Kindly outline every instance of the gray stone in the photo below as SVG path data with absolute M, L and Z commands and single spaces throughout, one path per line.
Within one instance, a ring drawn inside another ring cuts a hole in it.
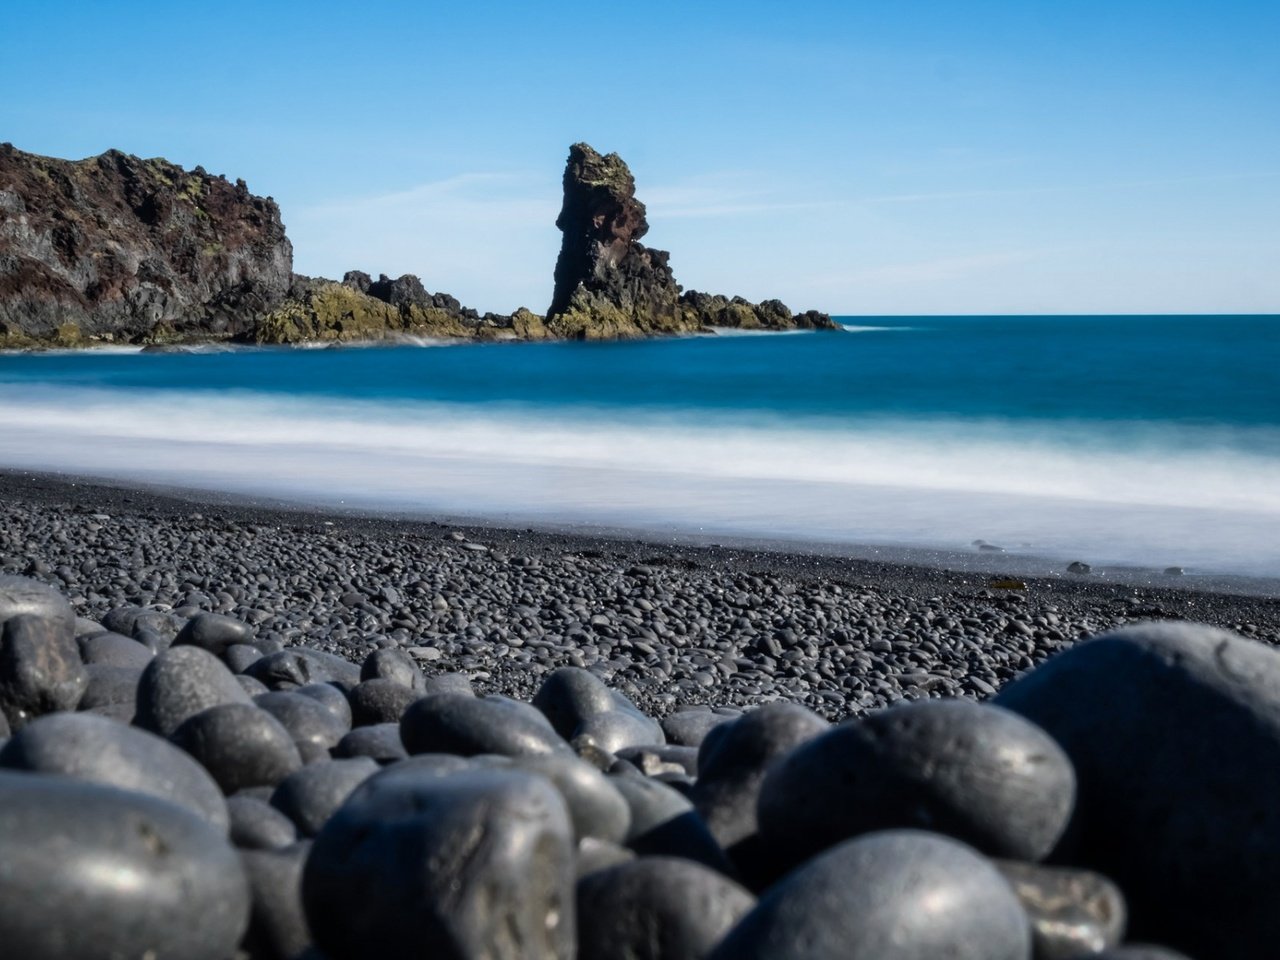
M 668 744 L 699 747 L 711 729 L 735 721 L 735 717 L 713 712 L 709 709 L 699 710 L 686 709 L 672 713 L 660 722 Z
M 12 575 L 0 575 L 0 627 L 15 616 L 28 615 L 52 620 L 63 626 L 74 638 L 76 631 L 76 617 L 67 599 L 56 590 L 36 580 Z
M 915 831 L 885 831 L 847 841 L 814 858 L 773 887 L 710 955 L 716 960 L 899 960 L 1031 960 L 1031 938 L 1027 919 L 1015 895 L 996 869 L 971 848 L 943 836 Z
M 78 644 L 82 661 L 87 665 L 99 664 L 104 666 L 145 668 L 154 656 L 153 652 L 130 637 L 114 633 L 100 633 L 93 636 L 78 638 Z
M 215 828 L 225 832 L 229 822 L 225 802 L 214 780 L 196 761 L 159 736 L 90 713 L 60 713 L 38 718 L 13 736 L 0 752 L 0 765 L 8 769 L 64 776 L 154 796 L 192 811 Z
M 131 722 L 136 710 L 137 689 L 143 670 L 136 667 L 123 667 L 92 664 L 85 667 L 89 682 L 77 705 L 77 711 L 99 711 L 107 707 L 119 707 L 111 712 L 124 717 L 126 722 Z
M 300 835 L 307 837 L 315 836 L 329 818 L 346 800 L 359 785 L 379 770 L 378 764 L 369 757 L 321 761 L 304 767 L 283 780 L 271 796 L 271 804 L 291 819 L 297 827 Z
M 1128 902 L 1132 935 L 1155 940 L 1195 956 L 1271 960 L 1280 941 L 1280 910 L 1275 909 L 1276 864 L 1280 859 L 1280 652 L 1225 631 L 1196 625 L 1167 622 L 1131 626 L 1073 646 L 1006 687 L 996 701 L 1045 728 L 1070 755 L 1079 777 L 1079 798 L 1075 817 L 1057 859 L 1100 872 L 1118 883 Z
M 569 752 L 568 746 L 545 721 L 536 719 L 514 702 L 497 698 L 477 698 L 463 694 L 433 694 L 416 701 L 404 713 L 401 719 L 401 738 L 409 753 L 449 753 L 466 756 L 490 753 L 508 756 Z
M 169 647 L 186 622 L 185 618 L 173 614 L 169 612 L 157 609 L 143 609 L 137 616 L 134 623 L 132 636 L 138 640 L 144 633 L 150 633 L 159 637 L 165 648 Z
M 770 765 L 792 749 L 828 730 L 828 723 L 804 707 L 786 702 L 764 705 L 731 722 L 713 727 L 700 745 L 698 761 L 698 779 L 692 793 L 693 803 L 718 841 L 727 848 L 757 833 L 757 806 L 761 784 Z
M 290 734 L 302 757 L 304 764 L 328 759 L 331 751 L 349 730 L 326 705 L 315 698 L 291 691 L 274 691 L 257 696 L 253 702 L 280 722 Z
M 586 875 L 577 885 L 578 908 L 579 960 L 704 960 L 725 934 L 755 906 L 755 898 L 739 885 L 720 874 L 688 860 L 662 857 L 646 857 Z
M 245 787 L 275 786 L 302 766 L 302 759 L 289 731 L 269 713 L 251 704 L 224 704 L 207 709 L 184 721 L 170 738 L 209 771 L 224 793 L 229 795 Z
M 376 678 L 363 681 L 351 690 L 348 698 L 351 709 L 353 728 L 376 724 L 399 722 L 404 712 L 412 703 L 421 698 L 422 694 L 415 691 L 395 680 L 383 678 Z
M 332 755 L 337 758 L 345 758 L 363 756 L 369 757 L 384 765 L 404 759 L 409 756 L 401 740 L 399 722 L 378 724 L 355 728 L 345 735 L 332 750 Z
M 563 738 L 570 739 L 576 735 L 578 726 L 584 717 L 615 710 L 617 703 L 612 692 L 597 676 L 584 669 L 573 667 L 560 667 L 546 677 L 533 699 L 533 705 L 543 712 Z
M 88 637 L 107 632 L 98 622 L 86 618 L 76 617 L 74 630 L 77 641 Z
M 631 817 L 629 804 L 612 781 L 595 768 L 570 754 L 557 753 L 509 758 L 501 758 L 506 766 L 547 777 L 560 793 L 566 804 L 573 828 L 575 841 L 590 836 L 620 844 L 628 837 Z M 478 761 L 498 759 L 490 757 L 478 757 Z
M 113 957 L 180 957 L 186 960 L 224 960 L 233 954 L 249 919 L 250 895 L 242 864 L 223 833 L 181 807 L 147 795 L 60 776 L 5 772 L 0 773 L 0 929 L 4 932 L 4 955 L 31 960 Z
M 546 715 L 555 730 L 567 741 L 588 734 L 603 749 L 610 752 L 629 746 L 647 746 L 665 743 L 665 736 L 660 725 L 644 715 L 622 695 L 609 689 L 598 677 L 586 670 L 575 667 L 562 667 L 550 674 L 543 682 L 533 700 L 533 704 Z
M 665 744 L 665 737 L 660 726 L 653 720 L 634 710 L 616 709 L 584 717 L 576 728 L 574 736 L 589 736 L 601 748 L 615 754 L 623 749 L 645 747 Z
M 361 665 L 360 680 L 384 679 L 394 681 L 417 692 L 419 696 L 427 694 L 426 679 L 411 656 L 401 649 L 392 648 L 374 650 Z
M 474 691 L 468 677 L 460 673 L 453 672 L 441 674 L 426 678 L 424 684 L 425 694 L 437 694 L 448 693 L 475 696 Z
M 75 709 L 87 686 L 89 678 L 81 659 L 72 629 L 74 621 L 68 622 L 63 618 L 46 618 L 28 614 L 11 615 L 4 621 L 0 635 L 0 709 L 5 715 L 11 728 L 17 730 L 32 719 L 51 712 Z
M 274 788 L 263 786 L 255 787 L 244 788 L 236 793 L 234 797 L 251 797 L 269 803 L 274 793 Z
M 393 779 L 404 777 L 411 779 L 418 779 L 424 776 L 445 776 L 464 770 L 475 769 L 475 759 L 446 754 L 419 754 L 386 766 L 375 775 L 377 782 L 381 784 Z M 491 757 L 491 760 L 503 761 L 507 758 Z
M 579 840 L 577 846 L 575 873 L 579 879 L 597 871 L 637 859 L 635 852 L 619 844 L 586 835 Z
M 197 646 L 221 657 L 232 645 L 252 645 L 254 631 L 249 624 L 220 614 L 201 612 L 189 619 L 173 639 L 173 646 L 186 645 Z
M 243 793 L 227 798 L 227 806 L 230 817 L 230 839 L 236 847 L 244 849 L 277 849 L 288 846 L 297 840 L 297 829 L 292 820 L 265 800 L 258 797 Z
M 1087 871 L 998 860 L 995 865 L 1011 886 L 1031 921 L 1034 960 L 1072 960 L 1078 956 L 1095 954 L 1118 945 L 1124 934 L 1127 915 L 1123 896 L 1117 887 L 1101 875 Z
M 241 643 L 236 643 L 229 646 L 220 654 L 223 661 L 235 674 L 240 675 L 254 663 L 261 659 L 264 655 L 257 647 Z M 267 688 L 262 684 L 264 692 Z M 256 683 L 262 683 L 255 680 Z
M 337 685 L 325 682 L 305 685 L 289 691 L 296 694 L 311 697 L 324 705 L 334 716 L 343 728 L 350 730 L 353 725 L 353 717 L 347 693 Z
M 760 835 L 775 849 L 786 849 L 796 862 L 855 835 L 897 827 L 928 829 L 963 840 L 987 854 L 1015 859 L 1038 860 L 1050 851 L 1066 827 L 1074 802 L 1075 780 L 1070 761 L 1050 736 L 1018 715 L 1000 708 L 957 699 L 908 702 L 843 724 L 793 750 L 772 767 L 761 786 L 758 811 Z
M 571 960 L 575 952 L 574 862 L 568 815 L 560 796 L 544 778 L 506 770 L 464 770 L 449 774 L 391 775 L 391 768 L 356 792 L 318 835 L 303 876 L 303 901 L 316 944 L 332 960 L 420 958 L 427 943 L 436 960 Z
M 235 679 L 242 689 L 251 698 L 255 698 L 263 694 L 270 692 L 266 686 L 254 678 L 237 672 Z
M 676 856 L 699 862 L 726 875 L 733 875 L 735 871 L 725 854 L 687 798 L 672 787 L 655 780 L 635 775 L 621 775 L 608 778 L 626 800 L 631 814 L 631 824 L 624 842 L 641 856 Z
M 360 679 L 360 668 L 339 656 L 304 647 L 293 647 L 266 655 L 246 668 L 246 673 L 261 681 L 271 690 L 284 690 L 315 683 L 325 683 L 336 681 L 353 687 Z
M 168 649 L 171 645 L 171 637 L 151 629 L 140 623 L 132 634 L 133 639 L 148 649 L 155 655 Z
M 217 657 L 200 648 L 187 646 L 166 650 L 158 654 L 145 669 L 138 687 L 136 724 L 164 736 L 169 736 L 188 718 L 210 707 L 226 703 L 249 703 L 249 698 L 234 676 Z
M 132 637 L 136 620 L 147 610 L 136 605 L 127 605 L 110 609 L 102 618 L 101 625 L 106 630 L 126 636 Z
M 310 945 L 311 939 L 301 899 L 301 881 L 303 868 L 311 846 L 310 841 L 302 841 L 288 847 L 270 850 L 242 849 L 240 854 L 249 882 L 252 898 L 251 919 L 242 946 L 251 957 L 298 958 Z

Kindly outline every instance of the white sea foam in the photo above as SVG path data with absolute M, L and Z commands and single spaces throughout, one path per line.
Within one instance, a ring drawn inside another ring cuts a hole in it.
M 0 355 L 7 355 L 20 354 L 32 356 L 47 356 L 52 357 L 90 353 L 102 355 L 131 355 L 141 353 L 144 349 L 142 345 L 119 344 L 104 344 L 86 348 L 43 348 L 36 350 L 20 349 L 0 350 Z
M 1170 436 L 1135 426 L 1104 443 L 1092 441 L 1088 428 L 935 420 L 821 424 L 776 420 L 706 422 L 705 414 L 683 417 L 560 410 L 553 415 L 495 406 L 325 400 L 250 394 L 69 389 L 0 385 L 0 463 L 362 507 L 603 524 L 649 530 L 683 530 L 830 541 L 962 548 L 979 538 L 1042 556 L 1280 575 L 1280 448 L 1274 431 L 1259 431 L 1252 446 L 1204 430 Z
M 840 327 L 846 332 L 858 333 L 867 332 L 907 332 L 916 330 L 920 328 L 908 326 L 885 326 L 850 324 L 840 324 Z
M 757 329 L 747 329 L 732 327 L 711 326 L 707 328 L 714 335 L 720 337 L 747 337 L 764 336 L 773 337 L 785 335 L 805 335 L 814 333 L 816 331 L 805 329 L 780 330 Z

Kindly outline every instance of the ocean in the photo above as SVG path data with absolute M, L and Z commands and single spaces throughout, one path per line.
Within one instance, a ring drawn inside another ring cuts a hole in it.
M 1239 316 L 843 317 L 844 332 L 709 336 L 612 343 L 513 343 L 176 353 L 94 351 L 0 355 L 0 467 L 48 470 L 353 509 L 501 523 L 625 531 L 652 538 L 738 539 L 826 546 L 865 556 L 902 549 L 1036 561 L 1057 570 L 1071 561 L 1214 574 L 1280 577 L 1280 317 Z

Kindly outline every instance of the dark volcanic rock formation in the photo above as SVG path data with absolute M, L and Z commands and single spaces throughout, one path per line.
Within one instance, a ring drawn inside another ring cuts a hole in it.
M 476 312 L 446 293 L 430 293 L 416 275 L 388 278 L 350 270 L 340 282 L 292 274 L 292 250 L 274 200 L 251 195 L 242 180 L 233 184 L 198 167 L 189 172 L 162 159 L 145 160 L 113 150 L 79 162 L 48 158 L 0 145 L 0 348 L 86 345 L 105 342 L 158 344 L 220 339 L 276 345 L 321 341 L 399 340 L 419 337 L 488 340 L 565 338 L 611 339 L 702 331 L 718 327 L 767 330 L 836 328 L 828 316 L 811 311 L 796 316 L 777 299 L 760 303 L 681 290 L 668 263 L 668 254 L 639 243 L 648 231 L 645 206 L 635 197 L 635 179 L 617 154 L 602 155 L 582 142 L 571 147 L 558 226 L 563 232 L 552 304 L 546 319 L 522 307 L 510 315 Z
M 393 280 L 384 274 L 376 281 L 362 271 L 347 271 L 342 283 L 296 275 L 287 300 L 256 324 L 252 336 L 260 344 L 289 344 L 320 341 L 340 342 L 402 339 L 420 337 L 489 340 L 518 339 L 543 339 L 548 335 L 541 317 L 522 307 L 510 315 L 480 314 L 446 293 L 428 293 L 419 278 L 409 273 Z
M 0 347 L 42 342 L 74 345 L 87 341 L 137 342 L 235 336 L 250 332 L 257 318 L 283 300 L 291 281 L 292 250 L 274 200 L 251 195 L 243 181 L 231 183 L 198 167 L 191 173 L 162 159 L 145 160 L 113 150 L 87 160 L 67 161 L 28 154 L 5 144 L 0 145 Z
M 679 306 L 680 289 L 670 270 L 667 252 L 648 248 L 638 242 L 648 231 L 645 206 L 635 196 L 635 181 L 626 164 L 615 152 L 603 156 L 583 142 L 572 145 L 564 176 L 564 202 L 556 224 L 563 234 L 562 246 L 555 270 L 555 290 L 547 321 L 554 335 L 595 339 L 692 330 Z
M 729 298 L 690 291 L 682 294 L 669 265 L 667 252 L 649 248 L 638 242 L 648 231 L 645 205 L 635 197 L 635 181 L 626 163 L 615 153 L 602 155 L 583 142 L 572 145 L 564 176 L 564 200 L 556 225 L 564 234 L 555 272 L 555 289 L 546 324 L 553 336 L 589 339 L 600 339 L 698 331 L 710 327 L 770 330 L 837 328 L 828 315 L 812 311 L 796 316 L 778 299 L 753 304 L 740 297 Z
M 681 294 L 680 303 L 687 319 L 699 326 L 713 328 L 720 327 L 752 330 L 839 329 L 838 325 L 827 314 L 812 310 L 796 315 L 780 300 L 772 299 L 755 304 L 737 296 L 730 298 L 690 290 Z

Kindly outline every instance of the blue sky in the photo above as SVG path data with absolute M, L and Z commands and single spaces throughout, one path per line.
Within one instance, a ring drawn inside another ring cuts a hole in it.
M 648 243 L 670 250 L 677 279 L 690 287 L 848 314 L 1126 312 L 1280 312 L 1280 4 L 1272 2 L 845 2 L 445 3 L 156 3 L 137 0 L 6 0 L 0 11 L 0 138 L 32 152 L 79 158 L 113 147 L 239 177 L 280 201 L 300 272 L 337 276 L 347 269 L 418 275 L 481 309 L 546 308 L 559 235 L 554 226 L 566 147 L 580 139 L 629 161 L 651 216 Z

